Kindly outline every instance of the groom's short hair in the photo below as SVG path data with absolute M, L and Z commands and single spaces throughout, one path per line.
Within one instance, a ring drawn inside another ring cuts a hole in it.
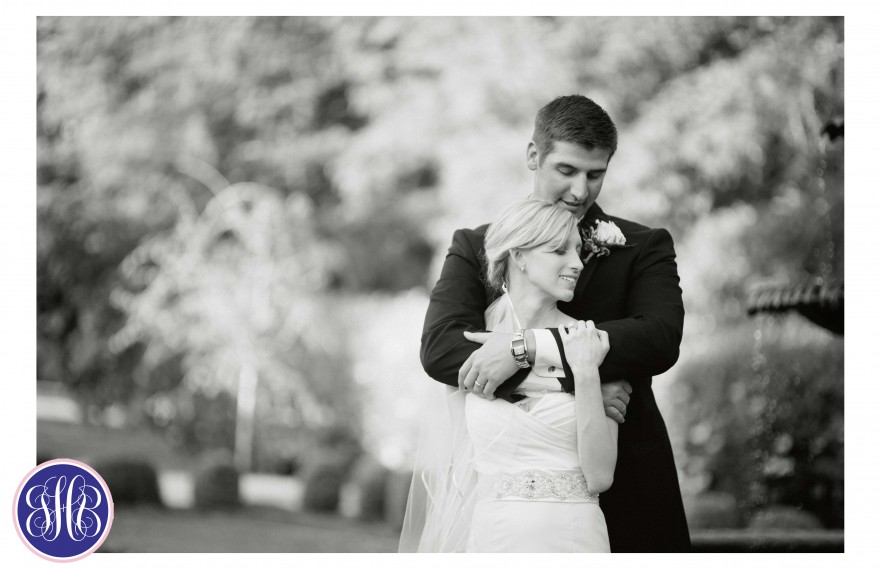
M 612 157 L 617 147 L 617 129 L 608 114 L 600 106 L 590 99 L 581 95 L 559 96 L 540 109 L 535 120 L 535 127 L 532 140 L 537 147 L 541 163 L 553 148 L 553 143 L 557 141 L 575 144 L 590 150 L 599 149 L 608 150 Z

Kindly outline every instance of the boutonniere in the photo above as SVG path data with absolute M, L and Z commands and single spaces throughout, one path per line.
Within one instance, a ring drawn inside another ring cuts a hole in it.
M 584 252 L 586 255 L 583 260 L 585 265 L 593 256 L 600 257 L 610 255 L 612 248 L 619 248 L 627 245 L 625 236 L 619 228 L 614 222 L 608 221 L 597 220 L 594 227 L 581 227 L 580 231 L 584 244 Z

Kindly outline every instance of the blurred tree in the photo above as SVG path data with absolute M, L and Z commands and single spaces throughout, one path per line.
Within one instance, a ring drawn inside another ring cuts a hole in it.
M 216 195 L 198 216 L 182 210 L 178 224 L 170 232 L 158 233 L 134 250 L 122 265 L 132 292 L 117 289 L 112 300 L 128 313 L 128 322 L 111 341 L 111 349 L 123 350 L 139 342 L 147 347 L 142 361 L 149 369 L 175 357 L 182 357 L 185 391 L 232 394 L 236 403 L 235 460 L 243 470 L 251 466 L 256 417 L 267 409 L 257 406 L 260 382 L 273 399 L 283 401 L 301 416 L 302 426 L 312 430 L 332 424 L 356 426 L 358 413 L 347 380 L 344 332 L 332 325 L 332 310 L 320 304 L 320 292 L 326 283 L 326 260 L 334 254 L 314 234 L 310 201 L 296 193 L 284 198 L 272 189 L 255 184 L 236 184 L 217 190 Z
M 52 118 L 50 100 L 42 90 L 38 99 L 38 118 L 37 281 L 38 379 L 62 380 L 72 387 L 85 412 L 83 416 L 92 421 L 100 420 L 99 410 L 115 402 L 128 400 L 133 394 L 132 376 L 136 376 L 140 353 L 136 347 L 115 354 L 108 349 L 107 340 L 124 322 L 124 314 L 108 303 L 109 294 L 120 277 L 118 265 L 140 239 L 154 229 L 141 219 L 130 218 L 120 201 L 96 199 L 90 180 L 81 173 L 77 155 L 79 150 L 60 122 Z

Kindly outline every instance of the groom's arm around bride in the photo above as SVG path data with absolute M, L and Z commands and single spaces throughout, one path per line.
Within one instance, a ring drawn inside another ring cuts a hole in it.
M 616 250 L 606 258 L 592 259 L 587 263 L 601 264 L 599 271 L 585 269 L 582 278 L 590 281 L 578 284 L 579 295 L 569 303 L 561 303 L 560 308 L 574 317 L 594 320 L 598 328 L 608 332 L 612 348 L 599 368 L 602 382 L 648 378 L 666 372 L 677 361 L 683 325 L 683 308 L 672 239 L 666 230 L 649 228 L 615 218 L 623 228 L 632 247 L 625 250 Z M 432 292 L 422 335 L 421 356 L 425 371 L 436 380 L 452 386 L 459 386 L 459 371 L 466 360 L 485 371 L 479 382 L 489 378 L 497 383 L 528 373 L 516 366 L 509 349 L 510 338 L 502 334 L 492 335 L 484 345 L 466 339 L 464 333 L 484 330 L 483 312 L 494 299 L 494 293 L 484 282 L 481 260 L 485 225 L 473 230 L 463 229 L 455 232 L 439 279 Z M 598 292 L 591 298 L 582 293 L 587 286 Z M 597 205 L 589 213 L 601 212 Z

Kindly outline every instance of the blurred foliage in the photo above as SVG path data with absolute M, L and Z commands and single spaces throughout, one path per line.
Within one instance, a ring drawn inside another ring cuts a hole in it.
M 390 476 L 390 470 L 381 464 L 373 457 L 369 455 L 362 455 L 355 464 L 343 488 L 343 497 L 348 491 L 348 496 L 351 502 L 351 515 L 357 519 L 368 521 L 381 520 L 385 518 L 386 487 Z
M 666 412 L 677 449 L 687 448 L 682 474 L 686 492 L 710 489 L 734 493 L 747 510 L 774 503 L 801 504 L 835 526 L 842 503 L 831 467 L 818 467 L 819 457 L 842 452 L 842 343 L 799 326 L 784 346 L 765 341 L 766 368 L 749 368 L 755 325 L 745 322 L 744 303 L 751 286 L 843 278 L 843 141 L 820 137 L 824 123 L 844 118 L 843 18 L 718 17 L 714 18 L 308 18 L 39 18 L 37 25 L 38 257 L 38 379 L 65 382 L 77 395 L 90 421 L 99 423 L 111 405 L 129 404 L 131 421 L 155 425 L 189 450 L 237 447 L 257 468 L 281 472 L 314 462 L 321 434 L 334 427 L 357 439 L 387 465 L 401 466 L 412 449 L 422 378 L 415 354 L 427 288 L 435 280 L 453 229 L 485 223 L 504 203 L 527 194 L 532 183 L 523 159 L 536 110 L 553 96 L 580 91 L 603 105 L 618 123 L 621 143 L 609 169 L 600 203 L 607 212 L 673 231 L 688 316 L 680 364 L 655 385 L 659 398 L 674 401 Z M 795 377 L 816 389 L 798 402 L 804 409 L 786 416 L 729 405 L 727 395 L 780 404 Z M 720 448 L 685 441 L 694 428 L 724 439 Z M 813 455 L 798 449 L 817 440 L 840 441 Z M 785 454 L 774 450 L 778 439 L 793 441 Z M 792 459 L 794 470 L 763 472 Z
M 684 502 L 689 531 L 708 529 L 737 528 L 742 527 L 742 521 L 736 498 L 731 493 L 707 491 L 696 495 L 686 495 Z
M 100 459 L 93 463 L 94 468 L 98 470 L 110 489 L 114 504 L 145 504 L 162 506 L 160 495 L 157 469 L 151 464 L 147 458 L 119 457 L 113 458 Z
M 340 501 L 342 487 L 358 460 L 363 454 L 363 448 L 358 433 L 351 431 L 340 425 L 319 430 L 310 445 L 302 455 L 302 475 L 304 483 L 303 506 L 305 510 L 317 512 L 336 512 Z
M 342 488 L 350 470 L 350 464 L 336 457 L 322 457 L 315 462 L 307 466 L 303 475 L 304 481 L 303 505 L 304 511 L 315 512 L 336 512 L 339 506 Z
M 239 473 L 233 463 L 232 455 L 226 451 L 220 450 L 216 451 L 209 451 L 201 456 L 194 479 L 194 495 L 196 507 L 206 509 L 235 508 L 241 506 L 239 483 Z
M 843 414 L 843 341 L 800 321 L 767 321 L 757 326 L 744 326 L 722 339 L 717 336 L 712 340 L 725 342 L 726 350 L 711 348 L 682 365 L 671 391 L 675 409 L 673 421 L 683 431 L 684 447 L 679 461 L 690 493 L 721 492 L 735 496 L 737 509 L 747 519 L 768 505 L 779 504 L 811 512 L 830 528 L 843 528 L 844 445 Z
M 823 528 L 821 521 L 814 515 L 797 508 L 786 506 L 774 506 L 759 512 L 753 516 L 748 526 L 753 529 L 767 530 L 782 529 L 814 530 Z

